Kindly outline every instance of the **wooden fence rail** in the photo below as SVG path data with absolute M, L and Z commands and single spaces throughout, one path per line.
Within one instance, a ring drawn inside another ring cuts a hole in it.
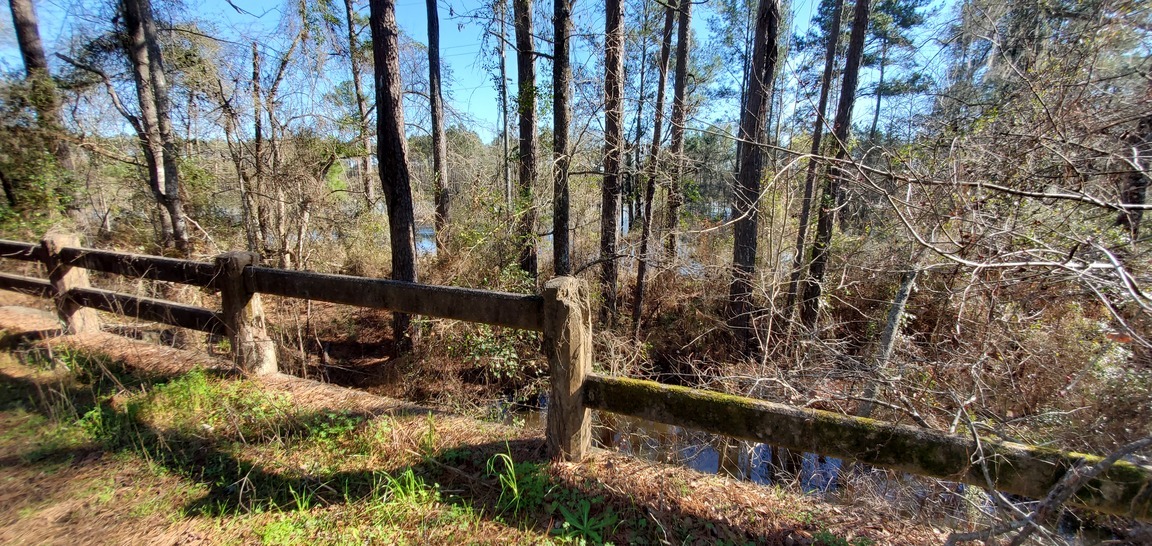
M 426 285 L 388 280 L 258 267 L 245 268 L 245 278 L 253 292 L 366 307 L 383 308 L 394 311 L 537 331 L 542 330 L 541 319 L 542 298 L 534 295 L 526 295 L 452 287 Z
M 61 248 L 59 254 L 60 260 L 67 265 L 116 274 L 121 276 L 171 282 L 212 288 L 218 272 L 216 266 L 210 263 L 80 248 Z
M 120 315 L 135 317 L 148 321 L 166 324 L 219 335 L 226 335 L 227 329 L 219 313 L 203 308 L 179 304 L 163 300 L 134 296 L 93 288 L 72 288 L 68 293 L 69 298 L 82 306 Z
M 30 295 L 48 298 L 52 297 L 53 292 L 51 283 L 45 280 L 15 275 L 0 273 L 0 288 Z
M 0 240 L 0 257 L 45 263 L 49 281 L 0 273 L 0 288 L 55 299 L 59 315 L 70 333 L 98 328 L 92 308 L 228 336 L 238 367 L 252 373 L 276 372 L 275 348 L 266 332 L 260 293 L 353 305 L 543 332 L 543 350 L 549 361 L 551 393 L 545 439 L 552 455 L 573 462 L 585 458 L 591 446 L 591 409 L 622 414 L 787 448 L 844 458 L 899 471 L 952 480 L 1036 498 L 1042 497 L 1072 469 L 1101 462 L 1101 457 L 947 434 L 937 431 L 645 381 L 592 374 L 592 317 L 586 283 L 568 276 L 547 281 L 541 295 L 525 295 L 259 267 L 259 256 L 242 252 L 224 254 L 207 263 L 80 248 L 75 236 L 57 235 L 36 244 Z M 1152 522 L 1152 468 L 1120 461 L 1079 489 L 1071 503 L 1102 512 Z M 125 276 L 196 285 L 221 291 L 221 312 L 89 287 L 87 268 Z
M 5 240 L 0 240 L 0 257 L 19 260 L 43 262 L 45 259 L 42 246 L 37 244 Z
M 973 439 L 928 429 L 863 418 L 634 379 L 589 375 L 584 383 L 584 404 L 591 408 L 787 448 L 849 459 L 885 468 L 976 485 L 999 490 L 1034 498 L 1042 498 L 1071 468 L 1100 463 L 1101 457 L 983 439 L 977 444 Z M 1072 503 L 1102 512 L 1145 520 L 1152 518 L 1152 469 L 1121 461 L 1079 489 Z

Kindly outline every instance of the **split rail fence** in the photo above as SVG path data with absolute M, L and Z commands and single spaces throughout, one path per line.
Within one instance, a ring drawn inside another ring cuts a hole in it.
M 235 364 L 247 373 L 276 373 L 276 348 L 267 333 L 259 295 L 266 294 L 374 308 L 542 332 L 543 350 L 549 361 L 551 393 L 547 415 L 546 442 L 551 455 L 576 462 L 586 458 L 591 446 L 591 410 L 606 411 L 800 451 L 809 451 L 909 473 L 960 482 L 1040 499 L 1072 471 L 1081 471 L 1101 463 L 1104 458 L 987 439 L 977 439 L 893 423 L 795 407 L 750 398 L 593 373 L 592 316 L 586 283 L 566 276 L 547 281 L 540 295 L 527 295 L 261 267 L 255 253 L 235 252 L 218 255 L 213 263 L 173 259 L 83 248 L 75 235 L 50 235 L 38 244 L 0 240 L 0 257 L 44 263 L 48 274 L 47 280 L 0 273 L 0 288 L 53 299 L 66 332 L 76 334 L 100 329 L 95 309 L 229 337 Z M 1080 484 L 1070 503 L 1105 513 L 1152 521 L 1152 468 L 1121 461 Z M 221 311 L 91 288 L 87 270 L 217 289 L 221 296 Z

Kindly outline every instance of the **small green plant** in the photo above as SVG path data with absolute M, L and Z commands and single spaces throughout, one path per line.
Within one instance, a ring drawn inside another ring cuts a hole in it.
M 231 353 L 231 343 L 229 339 L 225 337 L 222 337 L 217 340 L 213 346 L 213 350 L 218 354 L 226 355 Z
M 398 476 L 386 475 L 385 486 L 388 494 L 387 499 L 392 502 L 413 506 L 439 501 L 439 493 L 437 485 L 428 486 L 421 477 L 416 476 L 412 469 L 408 468 Z
M 515 463 L 509 453 L 498 453 L 487 461 L 487 473 L 497 476 L 501 487 L 501 493 L 497 504 L 505 509 L 511 508 L 514 514 L 519 512 L 522 499 L 519 480 L 516 472 Z M 498 469 L 499 463 L 503 464 L 503 470 Z
M 310 510 L 313 505 L 315 492 L 311 490 L 305 485 L 301 485 L 299 491 L 293 486 L 289 484 L 289 493 L 293 500 L 294 509 L 302 512 Z
M 392 439 L 392 432 L 394 424 L 387 416 L 368 421 L 352 438 L 351 451 L 356 454 L 363 455 L 369 455 L 378 451 L 381 445 L 387 445 Z
M 309 436 L 319 443 L 331 446 L 353 430 L 365 419 L 361 416 L 356 415 L 346 412 L 326 412 L 308 424 Z
M 586 499 L 579 499 L 576 509 L 571 510 L 566 506 L 560 504 L 559 509 L 564 519 L 562 527 L 553 531 L 555 534 L 569 538 L 579 538 L 594 544 L 604 544 L 604 536 L 617 521 L 618 517 L 611 509 L 607 508 L 597 516 L 591 516 L 591 502 Z
M 426 429 L 419 442 L 419 449 L 424 457 L 430 457 L 435 454 L 438 437 L 437 435 L 434 416 L 432 412 L 428 412 L 425 420 L 426 424 Z
M 303 542 L 303 537 L 298 525 L 289 518 L 282 517 L 266 524 L 263 528 L 258 531 L 261 541 L 265 544 L 277 545 L 284 544 L 299 544 Z
M 540 471 L 540 464 L 526 462 L 516 463 L 512 457 L 509 447 L 506 453 L 498 453 L 487 461 L 486 467 L 488 475 L 497 477 L 501 488 L 501 493 L 497 503 L 501 510 L 510 510 L 515 515 L 519 515 L 522 511 L 535 509 L 543 504 L 543 500 L 547 493 L 547 481 Z
M 108 449 L 116 449 L 129 444 L 140 434 L 136 426 L 137 415 L 139 411 L 139 405 L 136 401 L 132 401 L 127 404 L 126 411 L 118 411 L 106 402 L 98 405 L 85 413 L 78 423 L 82 430 L 86 432 L 92 440 L 98 442 Z
M 486 325 L 477 325 L 466 330 L 461 344 L 450 352 L 456 355 L 470 360 L 476 365 L 482 368 L 490 379 L 496 381 L 507 381 L 522 377 L 536 363 L 532 360 L 523 360 L 520 355 L 523 348 L 533 346 L 539 337 L 533 332 L 496 328 Z

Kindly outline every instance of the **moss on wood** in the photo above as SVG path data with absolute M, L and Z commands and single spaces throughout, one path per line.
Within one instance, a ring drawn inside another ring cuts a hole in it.
M 921 428 L 815 410 L 798 408 L 749 398 L 634 379 L 592 375 L 584 382 L 584 399 L 588 407 L 757 442 L 850 459 L 890 469 L 988 487 L 985 467 L 995 489 L 1034 498 L 1043 497 L 1072 467 L 1100 463 L 1101 457 L 984 439 L 978 444 L 969 438 Z M 1146 521 L 1152 520 L 1152 469 L 1120 461 L 1096 479 L 1090 481 L 1075 494 L 1073 504 L 1110 514 L 1127 516 Z

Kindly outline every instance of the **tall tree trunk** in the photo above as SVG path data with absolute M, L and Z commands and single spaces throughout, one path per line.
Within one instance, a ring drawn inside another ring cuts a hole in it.
M 10 8 L 18 45 L 25 68 L 25 76 L 31 87 L 32 92 L 31 101 L 36 111 L 40 127 L 49 132 L 53 143 L 53 152 L 59 166 L 69 170 L 73 168 L 71 150 L 62 134 L 60 104 L 55 85 L 50 75 L 46 57 L 39 31 L 38 20 L 32 0 L 9 0 Z
M 649 259 L 649 250 L 652 228 L 652 202 L 654 198 L 657 173 L 657 162 L 662 134 L 666 81 L 671 49 L 671 39 L 676 11 L 671 5 L 665 7 L 665 16 L 658 69 L 659 73 L 656 101 L 654 107 L 654 120 L 652 141 L 647 162 L 644 171 L 644 191 L 641 238 L 636 283 L 634 290 L 632 316 L 633 338 L 638 340 L 640 332 L 645 285 Z
M 447 225 L 449 218 L 450 195 L 447 181 L 446 142 L 443 116 L 439 46 L 439 25 L 436 0 L 427 0 L 428 22 L 429 93 L 431 110 L 433 163 L 435 182 L 435 233 L 437 252 L 442 255 L 445 251 L 447 240 Z
M 302 27 L 296 34 L 288 49 L 280 54 L 267 91 L 262 100 L 264 113 L 268 122 L 267 141 L 269 152 L 269 173 L 271 174 L 272 202 L 275 206 L 273 213 L 273 227 L 276 245 L 275 254 L 279 258 L 278 266 L 285 269 L 302 266 L 292 260 L 295 255 L 289 239 L 293 217 L 289 210 L 288 182 L 294 178 L 299 184 L 299 178 L 287 174 L 283 168 L 284 160 L 283 148 L 285 131 L 285 125 L 280 122 L 275 106 L 280 103 L 279 96 L 279 88 L 287 76 L 287 70 L 296 50 L 307 38 L 307 27 Z M 301 195 L 298 190 L 294 196 Z
M 164 62 L 150 0 L 133 0 L 137 6 L 148 54 L 148 60 L 151 69 L 149 73 L 154 92 L 159 133 L 163 152 L 162 163 L 165 174 L 164 203 L 171 217 L 174 242 L 178 251 L 187 256 L 191 253 L 179 182 L 178 152 L 171 117 L 169 90 Z
M 757 252 L 757 230 L 760 181 L 764 171 L 764 149 L 761 145 L 766 143 L 766 123 L 772 96 L 778 51 L 777 44 L 780 17 L 779 0 L 761 0 L 757 15 L 748 93 L 741 113 L 738 146 L 741 150 L 734 200 L 735 217 L 734 232 L 733 279 L 730 291 L 731 314 L 729 324 L 741 344 L 750 355 L 759 349 L 752 323 L 752 282 L 755 272 Z
M 364 196 L 366 208 L 370 210 L 375 204 L 375 182 L 371 174 L 371 149 L 369 119 L 369 109 L 367 103 L 367 98 L 364 92 L 359 62 L 357 54 L 358 44 L 355 25 L 355 11 L 352 0 L 344 0 L 347 28 L 347 35 L 349 51 L 349 60 L 356 103 L 358 110 L 358 136 L 362 148 L 359 163 L 359 175 Z
M 2 186 L 6 200 L 10 208 L 16 208 L 18 205 L 18 200 L 16 196 L 16 191 L 13 185 L 7 176 L 0 170 L 0 186 Z
M 161 125 L 161 112 L 167 115 L 167 102 L 165 98 L 163 111 L 160 106 L 158 81 L 164 82 L 163 88 L 166 94 L 166 80 L 153 74 L 159 69 L 162 73 L 162 63 L 154 60 L 146 29 L 145 18 L 151 19 L 151 12 L 147 0 L 124 0 L 121 7 L 126 33 L 126 47 L 132 69 L 140 110 L 141 139 L 148 171 L 151 191 L 162 211 L 161 227 L 161 245 L 166 247 L 174 242 L 180 251 L 187 251 L 187 236 L 185 231 L 181 204 L 179 200 L 178 173 L 175 169 L 175 157 L 166 158 L 169 152 L 175 153 L 170 123 Z M 167 127 L 167 139 L 165 135 L 163 127 Z M 172 202 L 173 194 L 177 199 Z
M 25 77 L 29 80 L 33 80 L 50 77 L 48 70 L 48 65 L 39 31 L 38 20 L 32 0 L 9 0 L 10 8 L 18 45 L 25 69 Z M 45 106 L 52 105 L 49 103 L 34 104 L 42 119 L 46 116 L 53 116 L 58 113 L 54 111 L 40 111 Z
M 851 116 L 857 89 L 858 80 L 869 16 L 870 0 L 856 0 L 853 22 L 836 115 L 834 119 L 833 130 L 834 144 L 836 148 L 835 161 L 829 168 L 823 185 L 815 240 L 812 250 L 812 258 L 801 307 L 801 323 L 808 328 L 814 327 L 817 320 L 823 280 L 828 260 L 828 248 L 833 234 L 837 203 L 841 182 L 845 175 L 842 162 L 847 156 L 847 147 L 851 126 Z
M 506 51 L 507 38 L 506 34 L 507 0 L 497 0 L 499 8 L 498 12 L 500 19 L 500 36 L 499 59 L 500 83 L 499 88 L 501 109 L 502 131 L 501 136 L 503 151 L 503 175 L 506 212 L 510 219 L 514 214 L 513 193 L 510 166 L 510 132 L 508 86 Z
M 252 42 L 252 55 L 253 71 L 251 84 L 254 119 L 254 131 L 253 150 L 255 206 L 260 244 L 263 254 L 267 258 L 275 255 L 271 213 L 266 197 L 267 186 L 265 172 L 263 119 L 263 97 L 261 87 L 261 60 L 257 42 Z
M 569 147 L 571 72 L 569 42 L 571 31 L 571 0 L 554 0 L 554 46 L 553 91 L 554 101 L 553 116 L 554 148 L 553 197 L 553 257 L 555 277 L 571 274 L 569 227 L 569 213 L 570 203 L 568 170 L 570 162 Z
M 636 222 L 642 213 L 640 181 L 641 159 L 643 147 L 641 143 L 643 131 L 643 125 L 642 121 L 646 94 L 645 79 L 648 54 L 648 43 L 646 39 L 642 39 L 639 75 L 638 96 L 635 121 L 635 133 L 632 162 L 628 196 L 629 202 L 629 216 L 628 231 L 630 232 L 636 229 Z M 646 34 L 649 18 L 649 10 L 646 6 L 641 8 L 643 12 L 641 27 Z
M 825 63 L 821 79 L 820 93 L 817 108 L 809 159 L 805 176 L 794 256 L 794 262 L 784 309 L 786 319 L 792 319 L 796 299 L 799 292 L 800 278 L 806 266 L 805 253 L 807 231 L 809 227 L 815 180 L 819 163 L 817 159 L 822 149 L 822 138 L 826 120 L 827 105 L 831 87 L 836 55 L 840 36 L 839 30 L 841 22 L 844 0 L 835 0 L 830 29 L 836 29 L 828 34 L 825 53 Z
M 690 34 L 691 0 L 680 0 L 679 7 L 678 35 L 673 107 L 671 123 L 671 153 L 674 166 L 669 187 L 666 226 L 668 231 L 665 243 L 665 251 L 670 262 L 674 262 L 677 254 L 677 232 L 679 225 L 679 210 L 683 203 L 681 183 L 685 162 L 683 156 L 686 115 L 686 95 L 688 59 L 690 47 Z
M 25 76 L 31 87 L 32 94 L 31 101 L 37 113 L 39 126 L 50 133 L 49 137 L 53 143 L 53 153 L 60 167 L 69 170 L 74 168 L 70 147 L 62 135 L 60 104 L 55 85 L 51 78 L 45 53 L 39 31 L 38 20 L 32 0 L 10 0 L 9 2 L 18 45 L 25 68 Z
M 402 104 L 402 89 L 399 70 L 398 30 L 395 15 L 395 4 L 393 0 L 370 0 L 370 27 L 372 39 L 377 115 L 377 145 L 378 169 L 388 213 L 391 244 L 392 280 L 417 282 L 414 215 Z M 409 315 L 395 312 L 393 320 L 394 335 L 398 352 L 408 352 L 412 347 L 415 336 Z
M 881 38 L 881 55 L 879 61 L 879 72 L 877 85 L 875 94 L 876 102 L 870 129 L 869 134 L 869 138 L 874 142 L 878 139 L 878 124 L 883 96 L 883 90 L 885 75 L 885 70 L 887 61 L 888 41 L 886 38 Z
M 513 0 L 517 52 L 519 132 L 519 187 L 518 204 L 519 214 L 517 235 L 520 252 L 519 265 L 534 281 L 538 274 L 537 251 L 535 228 L 536 212 L 533 200 L 533 190 L 537 174 L 536 160 L 537 156 L 536 129 L 536 115 L 535 56 L 533 40 L 532 0 Z
M 622 169 L 623 126 L 622 122 L 623 106 L 623 20 L 624 10 L 622 0 L 608 0 L 606 4 L 605 47 L 605 125 L 604 172 L 601 195 L 601 223 L 600 228 L 601 282 L 604 301 L 604 312 L 609 324 L 613 323 L 616 315 L 618 270 L 616 258 L 617 248 L 618 215 L 617 211 Z

